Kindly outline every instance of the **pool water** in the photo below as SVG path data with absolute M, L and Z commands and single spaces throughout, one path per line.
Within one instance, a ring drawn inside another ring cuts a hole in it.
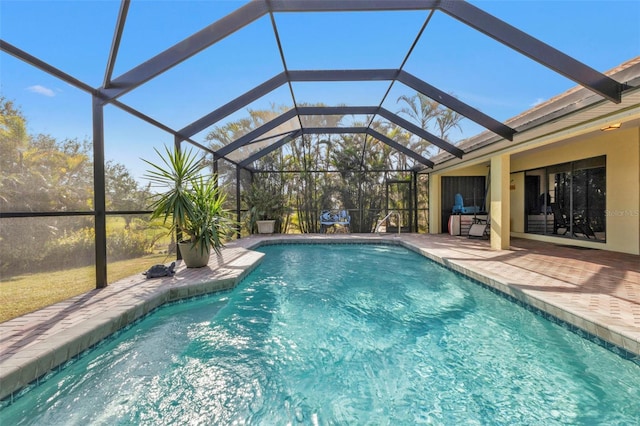
M 483 424 L 567 425 L 637 424 L 640 414 L 640 367 L 581 337 L 404 248 L 384 245 L 279 245 L 260 248 L 267 254 L 262 264 L 233 291 L 163 308 L 55 374 L 0 412 L 0 424 L 74 425 L 185 424 L 440 424 L 444 425 Z

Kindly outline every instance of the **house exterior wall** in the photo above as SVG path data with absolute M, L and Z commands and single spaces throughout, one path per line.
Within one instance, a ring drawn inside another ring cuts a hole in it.
M 528 234 L 524 233 L 524 171 L 571 161 L 606 155 L 606 186 L 607 190 L 606 235 L 606 243 L 598 243 L 577 239 L 570 240 L 570 244 L 635 254 L 640 254 L 640 127 L 631 127 L 608 132 L 600 132 L 577 138 L 570 143 L 562 143 L 548 146 L 543 150 L 536 150 L 511 159 L 512 183 L 511 197 L 512 223 L 512 232 L 513 236 L 558 242 L 556 237 Z
M 554 142 L 542 147 L 539 145 L 528 151 L 522 151 L 511 157 L 509 181 L 509 223 L 512 236 L 634 254 L 640 254 L 640 127 L 624 127 L 615 131 L 591 133 L 575 137 L 568 141 Z M 554 236 L 525 233 L 524 213 L 525 185 L 525 171 L 562 163 L 600 156 L 606 155 L 606 186 L 607 190 L 606 235 L 606 243 L 577 239 L 562 239 Z M 437 226 L 430 226 L 430 233 L 438 233 L 440 228 L 440 185 L 442 176 L 458 176 L 487 175 L 486 161 L 484 162 L 430 174 L 430 188 L 431 194 L 430 221 Z M 493 194 L 489 193 L 488 200 L 492 199 Z M 495 179 L 492 173 L 491 180 Z

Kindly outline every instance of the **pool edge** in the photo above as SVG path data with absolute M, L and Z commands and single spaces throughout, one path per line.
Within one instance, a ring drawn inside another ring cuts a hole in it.
M 236 257 L 212 270 L 212 279 L 198 279 L 194 281 L 185 281 L 198 272 L 180 267 L 174 277 L 170 277 L 136 282 L 128 288 L 137 287 L 141 290 L 139 294 L 133 294 L 131 299 L 125 304 L 114 307 L 106 307 L 102 312 L 83 321 L 76 326 L 57 332 L 49 338 L 19 350 L 12 354 L 3 354 L 3 358 L 0 362 L 0 409 L 29 387 L 38 383 L 41 378 L 83 353 L 94 348 L 98 344 L 124 328 L 168 303 L 231 289 L 238 285 L 243 279 L 261 263 L 264 254 L 245 248 L 245 253 Z
M 35 344 L 21 351 L 20 355 L 9 362 L 5 359 L 0 360 L 0 409 L 42 378 L 62 365 L 147 314 L 169 302 L 233 288 L 261 262 L 263 254 L 253 250 L 265 245 L 280 244 L 390 244 L 404 247 L 473 280 L 534 310 L 538 310 L 552 319 L 573 327 L 578 334 L 585 333 L 603 341 L 598 343 L 620 356 L 623 350 L 636 364 L 640 363 L 640 338 L 633 336 L 639 330 L 611 323 L 611 317 L 599 322 L 592 312 L 583 312 L 579 309 L 571 309 L 536 296 L 535 292 L 523 288 L 517 284 L 511 284 L 498 276 L 480 272 L 463 261 L 456 260 L 453 256 L 439 254 L 440 248 L 430 246 L 422 241 L 412 241 L 410 234 L 398 235 L 360 235 L 347 234 L 323 236 L 297 236 L 275 235 L 266 237 L 237 240 L 239 244 L 230 244 L 232 250 L 243 250 L 253 255 L 256 259 L 237 257 L 211 271 L 215 278 L 210 280 L 199 279 L 190 283 L 190 275 L 198 276 L 197 271 L 192 274 L 183 268 L 179 270 L 178 279 L 163 288 L 147 289 L 146 298 L 127 304 L 119 314 L 108 311 L 82 322 L 77 330 L 65 330 L 55 335 L 56 339 L 65 336 L 60 342 L 46 342 Z M 144 283 L 166 283 L 165 279 L 138 282 L 139 286 L 144 287 Z

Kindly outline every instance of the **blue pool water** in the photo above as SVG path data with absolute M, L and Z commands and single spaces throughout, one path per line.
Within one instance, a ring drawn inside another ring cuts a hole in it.
M 281 245 L 261 248 L 267 255 L 260 267 L 233 291 L 159 309 L 155 313 L 52 376 L 0 412 L 0 423 L 46 425 L 217 424 L 440 424 L 444 425 L 479 424 L 573 425 L 636 424 L 640 418 L 640 367 L 518 306 L 484 288 L 403 248 L 379 245 Z

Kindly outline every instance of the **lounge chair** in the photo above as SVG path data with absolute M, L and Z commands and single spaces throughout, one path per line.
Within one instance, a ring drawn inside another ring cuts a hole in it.
M 580 233 L 584 236 L 589 239 L 596 238 L 595 233 L 591 227 L 587 218 L 580 214 L 575 214 L 573 218 L 573 224 L 574 236 L 576 231 Z

